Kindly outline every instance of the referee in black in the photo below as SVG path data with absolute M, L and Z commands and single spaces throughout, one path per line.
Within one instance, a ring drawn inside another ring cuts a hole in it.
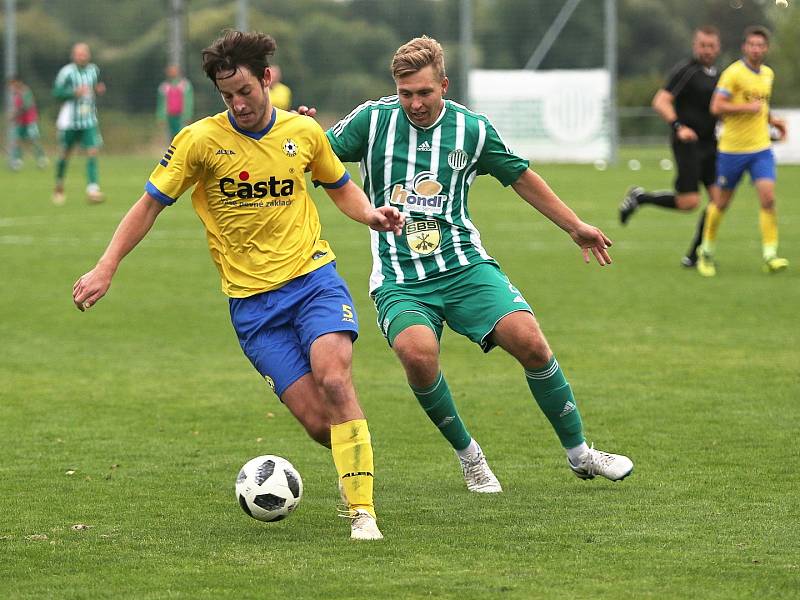
M 710 102 L 719 78 L 715 62 L 720 52 L 720 32 L 715 26 L 704 26 L 695 30 L 693 41 L 693 57 L 674 66 L 665 87 L 658 90 L 652 101 L 652 107 L 672 127 L 671 142 L 677 168 L 675 191 L 660 191 L 648 192 L 638 186 L 630 187 L 619 208 L 620 222 L 625 225 L 640 205 L 650 204 L 673 210 L 688 211 L 694 210 L 700 203 L 699 182 L 703 183 L 710 197 L 716 192 L 715 171 L 717 144 L 715 135 L 716 119 L 709 111 Z M 705 215 L 703 211 L 690 249 L 681 261 L 684 266 L 694 267 L 697 259 L 697 249 L 700 245 Z

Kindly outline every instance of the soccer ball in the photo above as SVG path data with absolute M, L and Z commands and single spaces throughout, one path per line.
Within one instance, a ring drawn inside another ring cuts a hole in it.
M 287 517 L 298 505 L 302 497 L 303 489 L 302 479 L 291 463 L 282 457 L 271 455 L 264 455 L 249 460 L 241 469 L 237 478 L 235 488 L 238 501 L 245 513 L 258 520 L 267 522 L 278 521 Z

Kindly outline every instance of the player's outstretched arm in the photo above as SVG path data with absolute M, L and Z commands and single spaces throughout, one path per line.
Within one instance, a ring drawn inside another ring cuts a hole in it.
M 109 288 L 113 277 L 121 261 L 144 237 L 150 229 L 165 206 L 146 192 L 132 207 L 120 222 L 107 248 L 94 268 L 79 278 L 73 286 L 73 301 L 79 310 L 84 311 L 92 306 L 103 297 Z
M 608 249 L 613 242 L 598 228 L 584 222 L 558 197 L 541 177 L 527 168 L 512 186 L 515 191 L 528 203 L 558 226 L 568 233 L 573 240 L 582 250 L 584 261 L 588 263 L 592 254 L 597 262 L 602 266 L 612 262 Z
M 400 234 L 404 223 L 404 215 L 395 208 L 388 206 L 374 208 L 364 193 L 353 181 L 349 180 L 342 187 L 335 189 L 325 189 L 329 196 L 337 206 L 339 210 L 352 219 L 367 225 L 375 231 L 390 231 L 396 234 Z

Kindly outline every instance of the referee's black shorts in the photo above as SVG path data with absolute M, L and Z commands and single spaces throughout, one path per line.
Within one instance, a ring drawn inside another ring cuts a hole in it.
M 716 175 L 716 159 L 717 153 L 716 140 L 702 140 L 686 143 L 678 141 L 673 134 L 672 141 L 672 147 L 677 167 L 677 174 L 675 182 L 675 189 L 678 194 L 699 192 L 699 182 L 703 183 L 706 188 L 715 183 Z

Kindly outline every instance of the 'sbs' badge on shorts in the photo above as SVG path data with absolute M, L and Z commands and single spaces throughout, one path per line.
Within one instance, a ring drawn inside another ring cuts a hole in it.
M 428 255 L 435 251 L 440 245 L 441 237 L 439 226 L 437 221 L 433 220 L 408 221 L 405 226 L 405 232 L 406 240 L 410 249 L 420 255 Z

